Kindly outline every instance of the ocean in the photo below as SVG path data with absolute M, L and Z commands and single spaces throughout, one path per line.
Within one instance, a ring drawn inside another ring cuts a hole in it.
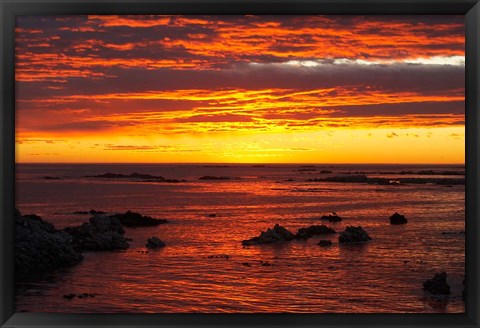
M 16 207 L 24 214 L 36 214 L 60 228 L 86 223 L 90 216 L 72 213 L 92 209 L 115 213 L 131 211 L 171 221 L 155 227 L 126 228 L 126 237 L 133 238 L 127 251 L 84 253 L 85 259 L 76 266 L 60 270 L 40 279 L 18 283 L 16 298 L 16 312 L 114 313 L 131 312 L 154 313 L 275 313 L 286 312 L 309 313 L 460 313 L 466 311 L 462 296 L 465 267 L 465 206 L 465 185 L 412 184 L 386 185 L 341 182 L 307 181 L 316 178 L 351 174 L 365 174 L 369 177 L 384 177 L 394 180 L 407 177 L 428 178 L 465 178 L 444 171 L 464 171 L 464 165 L 260 164 L 17 164 L 16 181 Z M 323 223 L 341 233 L 348 226 L 362 226 L 373 240 L 362 244 L 338 244 L 338 234 L 272 245 L 242 246 L 241 241 L 255 236 L 278 223 L 294 233 L 300 228 Z M 422 289 L 422 282 L 445 270 L 453 294 L 447 298 L 433 297 Z M 168 179 L 187 180 L 179 183 L 137 181 L 133 179 L 105 179 L 89 177 L 107 172 L 125 174 L 137 173 L 163 176 Z M 145 249 L 147 238 L 158 236 L 168 246 L 154 251 Z M 395 212 L 405 215 L 409 222 L 404 225 L 390 225 L 389 218 Z M 334 211 L 344 219 L 340 222 L 330 223 L 318 219 L 323 215 Z M 65 300 L 63 295 L 71 293 L 93 293 L 95 298 Z M 316 245 L 321 238 L 334 241 L 330 248 Z M 198 180 L 203 176 L 229 177 L 229 180 Z

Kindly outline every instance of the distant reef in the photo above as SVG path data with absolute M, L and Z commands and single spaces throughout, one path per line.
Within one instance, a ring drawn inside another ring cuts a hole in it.
M 136 181 L 149 182 L 160 182 L 171 183 L 186 182 L 186 180 L 171 179 L 167 179 L 162 176 L 158 176 L 147 174 L 134 173 L 128 174 L 112 173 L 108 172 L 103 174 L 95 175 L 88 175 L 83 177 L 91 178 L 106 179 L 110 179 L 117 180 L 115 179 L 123 180 L 127 180 L 127 179 Z
M 306 181 L 311 182 L 328 182 L 351 183 L 362 183 L 382 185 L 416 184 L 425 184 L 448 185 L 465 185 L 465 178 L 418 178 L 414 177 L 398 178 L 387 178 L 369 177 L 365 174 L 361 174 L 351 175 L 346 174 L 344 175 L 339 175 L 330 177 L 309 179 Z
M 198 179 L 200 180 L 234 180 L 239 180 L 241 179 L 237 177 L 219 176 L 203 176 Z

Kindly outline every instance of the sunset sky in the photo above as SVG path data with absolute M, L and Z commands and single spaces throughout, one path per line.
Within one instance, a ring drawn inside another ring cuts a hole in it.
M 464 16 L 105 16 L 25 16 L 17 19 L 16 37 L 16 104 L 17 162 L 130 162 L 323 163 L 464 163 L 465 121 L 464 84 Z

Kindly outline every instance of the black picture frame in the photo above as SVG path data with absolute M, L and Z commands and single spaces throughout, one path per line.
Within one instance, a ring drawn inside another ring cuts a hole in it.
M 480 240 L 478 199 L 480 161 L 479 140 L 480 122 L 478 112 L 480 105 L 479 93 L 480 87 L 480 5 L 478 0 L 265 0 L 115 0 L 0 0 L 1 36 L 0 97 L 1 101 L 0 138 L 0 190 L 1 194 L 0 207 L 0 327 L 194 327 L 209 327 L 244 326 L 255 327 L 278 326 L 325 327 L 364 327 L 371 326 L 394 327 L 479 327 L 479 310 Z M 15 188 L 15 115 L 14 47 L 15 16 L 20 15 L 46 15 L 50 14 L 213 14 L 375 14 L 379 15 L 400 14 L 452 14 L 465 15 L 466 33 L 466 229 L 466 312 L 462 314 L 70 314 L 14 313 L 14 253 L 13 249 Z

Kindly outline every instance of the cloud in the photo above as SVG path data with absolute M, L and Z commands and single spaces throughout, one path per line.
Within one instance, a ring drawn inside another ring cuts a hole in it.
M 427 16 L 417 16 L 413 18 L 406 16 L 385 17 L 363 16 L 221 16 L 149 16 L 75 16 L 69 17 L 47 16 L 38 18 L 24 17 L 18 19 L 17 38 L 17 81 L 30 81 L 56 79 L 60 74 L 63 78 L 84 76 L 101 78 L 105 68 L 134 69 L 141 66 L 145 70 L 157 70 L 163 68 L 174 70 L 215 70 L 229 68 L 242 63 L 286 63 L 295 61 L 313 63 L 319 60 L 328 60 L 361 63 L 389 62 L 396 63 L 444 63 L 443 58 L 460 58 L 464 56 L 464 23 L 462 17 L 448 16 L 434 20 Z
M 17 24 L 16 76 L 18 131 L 22 133 L 43 133 L 58 136 L 73 134 L 98 135 L 108 132 L 114 135 L 191 134 L 297 131 L 308 129 L 375 127 L 452 126 L 464 124 L 465 71 L 464 64 L 464 18 L 460 16 L 230 16 L 103 16 L 67 16 L 19 17 Z

